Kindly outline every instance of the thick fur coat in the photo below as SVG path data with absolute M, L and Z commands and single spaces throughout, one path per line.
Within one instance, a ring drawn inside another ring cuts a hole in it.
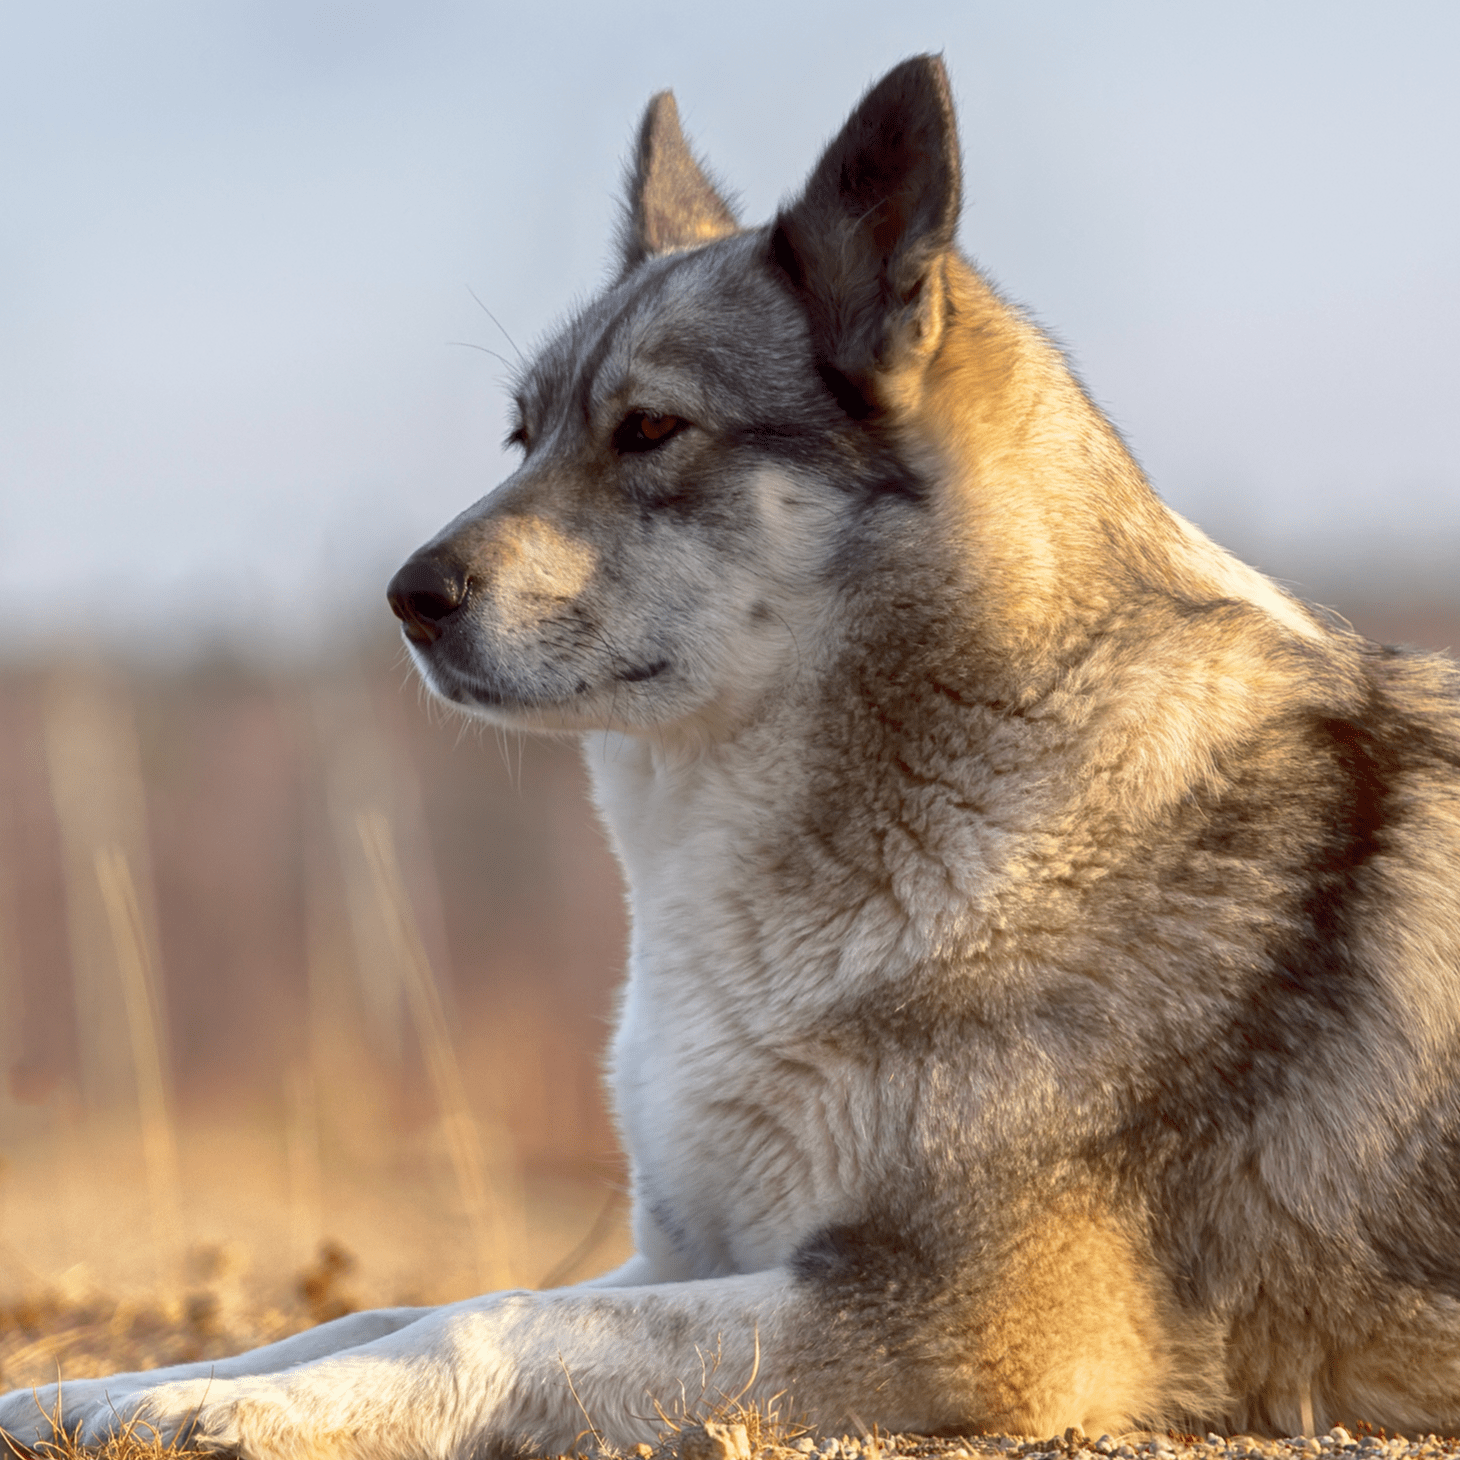
M 517 385 L 519 470 L 406 563 L 390 594 L 423 675 L 444 698 L 505 725 L 579 734 L 630 889 L 634 932 L 610 1081 L 632 1164 L 636 1258 L 592 1285 L 354 1317 L 217 1366 L 69 1386 L 63 1418 L 93 1437 L 134 1413 L 252 1455 L 470 1456 L 493 1444 L 569 1447 L 585 1422 L 619 1445 L 651 1436 L 653 1405 L 700 1393 L 703 1352 L 719 1354 L 714 1388 L 783 1400 L 824 1426 L 1032 1432 L 1176 1425 L 1291 1433 L 1353 1419 L 1410 1431 L 1460 1429 L 1460 688 L 1451 661 L 1372 645 L 1241 565 L 1164 507 L 1053 345 L 958 254 L 959 154 L 947 79 L 938 59 L 902 63 L 866 95 L 797 198 L 768 227 L 742 228 L 688 152 L 668 94 L 651 102 L 632 169 L 619 278 L 541 351 Z M 0 1419 L 22 1435 L 46 1432 L 30 1395 L 5 1400 Z

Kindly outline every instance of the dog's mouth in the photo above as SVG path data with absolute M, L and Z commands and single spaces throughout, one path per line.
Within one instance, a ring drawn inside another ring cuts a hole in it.
M 520 678 L 499 673 L 479 663 L 461 663 L 455 635 L 444 635 L 424 646 L 413 635 L 405 634 L 413 659 L 430 689 L 441 698 L 469 710 L 528 719 L 568 717 L 586 724 L 602 718 L 594 710 L 606 710 L 609 719 L 618 719 L 613 710 L 624 707 L 619 698 L 625 687 L 643 685 L 671 674 L 673 666 L 669 657 L 615 669 L 602 683 L 562 670 L 543 676 L 543 683 L 524 683 Z
M 454 662 L 454 656 L 443 652 L 444 645 L 439 641 L 426 650 L 413 643 L 415 660 L 430 688 L 442 698 L 465 707 L 491 711 L 533 713 L 567 706 L 591 693 L 591 685 L 585 679 L 567 680 L 543 689 L 530 689 L 475 666 L 469 667 Z

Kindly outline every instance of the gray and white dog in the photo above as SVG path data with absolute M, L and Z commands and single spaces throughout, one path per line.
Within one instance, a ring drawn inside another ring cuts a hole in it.
M 693 161 L 667 93 L 651 101 L 636 151 L 617 280 L 551 341 L 517 383 L 518 470 L 405 563 L 389 593 L 421 671 L 438 695 L 502 725 L 584 735 L 597 795 L 631 887 L 633 945 L 612 1060 L 613 1098 L 632 1160 L 636 1257 L 603 1279 L 563 1290 L 492 1295 L 446 1308 L 358 1314 L 232 1361 L 68 1386 L 63 1421 L 92 1439 L 134 1414 L 252 1456 L 457 1457 L 499 1445 L 569 1448 L 586 1421 L 616 1445 L 653 1437 L 653 1405 L 700 1393 L 706 1352 L 725 1391 L 781 1400 L 824 1426 L 1033 1432 L 1177 1425 L 1292 1433 L 1346 1419 L 1418 1431 L 1460 1429 L 1460 698 L 1452 662 L 1375 646 L 1287 596 L 1165 508 L 1051 344 L 956 252 L 960 153 L 943 65 L 923 56 L 897 66 L 865 96 L 796 199 L 768 226 L 744 228 Z M 6 1399 L 0 1419 L 23 1437 L 49 1431 L 30 1393 Z

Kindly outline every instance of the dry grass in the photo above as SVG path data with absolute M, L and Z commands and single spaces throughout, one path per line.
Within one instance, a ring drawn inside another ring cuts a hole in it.
M 341 1312 L 342 1281 L 354 1263 L 338 1248 L 323 1249 L 315 1263 L 295 1280 L 296 1301 L 287 1308 L 242 1303 L 226 1252 L 203 1248 L 190 1255 L 193 1283 L 173 1298 L 119 1299 L 63 1287 L 44 1289 L 0 1308 L 0 1390 L 63 1380 L 60 1422 L 56 1439 L 31 1449 L 0 1433 L 4 1448 L 25 1460 L 74 1460 L 82 1454 L 102 1460 L 150 1460 L 204 1453 L 187 1444 L 166 1443 L 145 1423 L 127 1423 L 98 1447 L 83 1449 L 64 1430 L 64 1381 L 222 1356 L 277 1339 Z
M 9 1454 L 21 1460 L 92 1460 L 159 1460 L 172 1460 L 176 1457 L 195 1456 L 212 1456 L 213 1452 L 174 1442 L 166 1442 L 154 1431 L 141 1423 L 129 1423 L 97 1447 L 82 1447 L 63 1432 L 56 1440 L 28 1448 L 0 1431 L 0 1443 Z
M 44 1288 L 0 1307 L 0 1389 L 6 1390 L 68 1379 L 80 1379 L 222 1357 L 265 1344 L 357 1308 L 349 1283 L 356 1259 L 337 1244 L 326 1243 L 312 1264 L 295 1276 L 290 1302 L 249 1301 L 238 1286 L 236 1269 L 225 1249 L 196 1247 L 188 1259 L 192 1282 L 171 1296 L 115 1297 L 75 1284 Z
M 324 1142 L 308 1213 L 320 1218 L 312 1252 L 297 1242 L 303 1214 L 292 1199 L 289 1145 L 268 1113 L 252 1120 L 237 1114 L 191 1119 L 180 1124 L 180 1251 L 165 1287 L 153 1282 L 154 1251 L 149 1216 L 149 1185 L 134 1129 L 94 1120 L 12 1148 L 0 1171 L 0 1391 L 217 1358 L 256 1347 L 358 1308 L 401 1302 L 440 1303 L 477 1292 L 477 1252 L 460 1210 L 460 1194 L 431 1123 L 404 1134 L 388 1123 L 372 1128 L 366 1151 Z M 600 1179 L 528 1172 L 522 1176 L 516 1238 L 496 1259 L 519 1283 L 568 1282 L 616 1264 L 629 1254 L 625 1203 Z M 147 1430 L 136 1428 L 111 1440 L 100 1453 L 112 1460 L 156 1460 L 169 1451 Z M 51 1460 L 67 1460 L 76 1448 L 62 1439 L 44 1451 Z

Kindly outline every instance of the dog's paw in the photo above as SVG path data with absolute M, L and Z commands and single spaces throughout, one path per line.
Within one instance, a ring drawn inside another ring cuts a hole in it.
M 278 1375 L 227 1380 L 196 1378 L 145 1388 L 122 1398 L 109 1424 L 106 1416 L 97 1415 L 95 1427 L 83 1426 L 78 1436 L 83 1444 L 99 1444 L 124 1425 L 133 1427 L 144 1437 L 257 1460 L 288 1460 L 354 1452 L 345 1435 L 332 1433 L 327 1421 L 328 1405 L 302 1405 Z
M 111 1433 L 120 1428 L 115 1400 L 124 1398 L 113 1381 L 102 1380 L 76 1380 L 12 1391 L 0 1397 L 0 1431 L 27 1447 L 48 1443 L 84 1432 Z
M 46 1405 L 46 1388 L 34 1390 L 15 1390 L 0 1396 L 0 1433 L 24 1445 L 31 1445 L 53 1438 L 55 1433 L 50 1410 Z M 0 1455 L 5 1452 L 0 1444 Z M 46 1386 L 53 1391 L 55 1386 Z

